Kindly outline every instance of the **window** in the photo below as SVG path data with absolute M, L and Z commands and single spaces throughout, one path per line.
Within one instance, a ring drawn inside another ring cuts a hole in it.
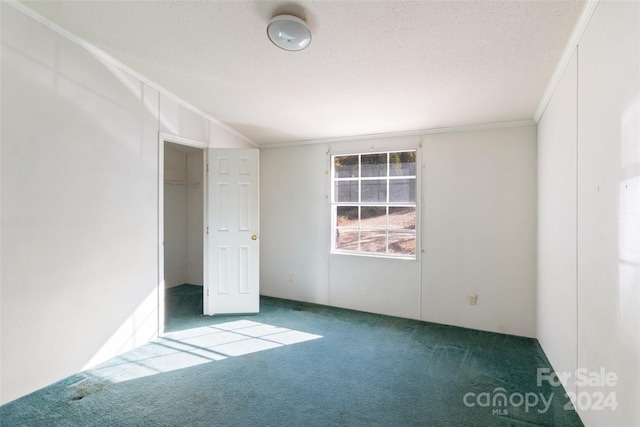
M 352 253 L 416 259 L 416 150 L 401 151 L 339 155 L 332 155 L 332 222 L 333 236 L 332 253 Z

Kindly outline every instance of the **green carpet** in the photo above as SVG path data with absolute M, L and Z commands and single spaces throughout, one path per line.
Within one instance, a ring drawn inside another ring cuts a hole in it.
M 257 315 L 208 317 L 202 315 L 202 289 L 188 284 L 167 290 L 167 334 L 154 342 L 0 407 L 0 425 L 5 426 L 504 426 L 582 426 L 574 410 L 564 410 L 567 400 L 561 387 L 553 387 L 546 382 L 537 385 L 537 368 L 549 368 L 549 364 L 536 340 L 265 297 L 261 297 L 261 313 Z

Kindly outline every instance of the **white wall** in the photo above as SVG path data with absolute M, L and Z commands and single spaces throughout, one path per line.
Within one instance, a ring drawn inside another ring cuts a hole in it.
M 2 153 L 1 162 L 1 266 L 1 404 L 153 339 L 158 334 L 161 312 L 158 252 L 159 222 L 159 131 L 199 140 L 214 146 L 246 148 L 247 140 L 193 111 L 101 56 L 96 56 L 2 1 L 1 18 L 2 53 L 1 88 Z
M 263 149 L 261 155 L 261 294 L 278 297 L 526 336 L 535 336 L 535 250 L 536 196 L 535 125 L 388 139 Z M 422 143 L 420 154 L 424 166 L 420 172 L 421 203 L 422 207 L 418 225 L 425 254 L 415 261 L 329 254 L 330 240 L 330 199 L 329 152 L 379 150 L 418 147 Z M 468 306 L 466 298 L 468 293 L 477 293 L 479 297 L 477 306 Z
M 261 256 L 260 267 L 260 280 L 261 294 L 278 297 L 329 305 L 329 273 L 328 269 L 329 227 L 328 172 L 327 145 L 314 145 L 300 147 L 263 149 L 260 154 L 260 203 L 261 209 L 260 228 L 261 232 L 260 247 Z M 289 274 L 293 274 L 292 281 L 289 281 Z
M 558 372 L 576 372 L 577 330 L 577 261 L 576 234 L 577 220 L 576 216 L 577 202 L 576 197 L 577 175 L 577 53 L 574 53 L 538 126 L 538 238 L 537 337 L 547 356 Z M 567 391 L 576 392 L 573 378 L 564 385 Z
M 587 425 L 640 425 L 640 297 L 640 2 L 600 2 L 579 44 L 578 51 L 578 261 L 578 366 L 595 372 L 604 367 L 618 375 L 619 381 L 616 390 L 619 406 L 615 411 L 582 411 L 581 415 Z M 594 390 L 579 387 L 578 392 Z
M 599 375 L 602 369 L 617 376 L 617 385 L 610 387 L 574 386 L 578 396 L 578 412 L 587 426 L 640 426 L 640 249 L 640 2 L 599 2 L 578 44 L 576 64 L 570 64 L 543 117 L 540 127 L 540 204 L 541 232 L 539 236 L 540 265 L 539 304 L 540 341 L 556 371 L 566 370 L 575 377 L 574 367 Z M 597 393 L 612 394 L 618 406 L 597 410 L 587 404 Z M 572 312 L 577 300 L 577 314 Z
M 535 336 L 536 196 L 536 126 L 523 126 L 511 128 L 431 135 L 425 136 L 423 147 L 423 247 L 426 251 L 422 267 L 422 319 L 440 323 L 531 337 Z M 467 301 L 467 294 L 478 294 L 478 305 L 470 306 Z
M 2 3 L 2 198 L 3 330 L 2 399 L 7 401 L 75 372 L 108 353 L 130 348 L 148 341 L 157 333 L 157 207 L 157 92 L 115 68 L 97 60 L 77 45 L 55 34 Z M 115 336 L 124 323 L 133 331 L 113 339 L 105 353 L 104 345 Z

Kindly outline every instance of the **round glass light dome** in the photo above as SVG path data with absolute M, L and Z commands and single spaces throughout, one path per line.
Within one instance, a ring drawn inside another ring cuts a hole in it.
M 285 50 L 292 51 L 296 51 L 304 49 L 310 44 L 311 38 L 311 34 L 309 28 L 303 20 L 293 15 L 278 15 L 271 20 L 267 27 L 267 33 L 271 41 L 277 46 Z

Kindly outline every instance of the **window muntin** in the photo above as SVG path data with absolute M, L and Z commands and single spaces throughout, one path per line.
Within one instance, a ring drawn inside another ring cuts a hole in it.
M 417 188 L 416 169 L 416 150 L 397 151 L 340 155 L 332 155 L 332 196 L 333 238 L 332 251 L 336 253 L 348 253 L 365 254 L 416 259 L 416 192 Z

